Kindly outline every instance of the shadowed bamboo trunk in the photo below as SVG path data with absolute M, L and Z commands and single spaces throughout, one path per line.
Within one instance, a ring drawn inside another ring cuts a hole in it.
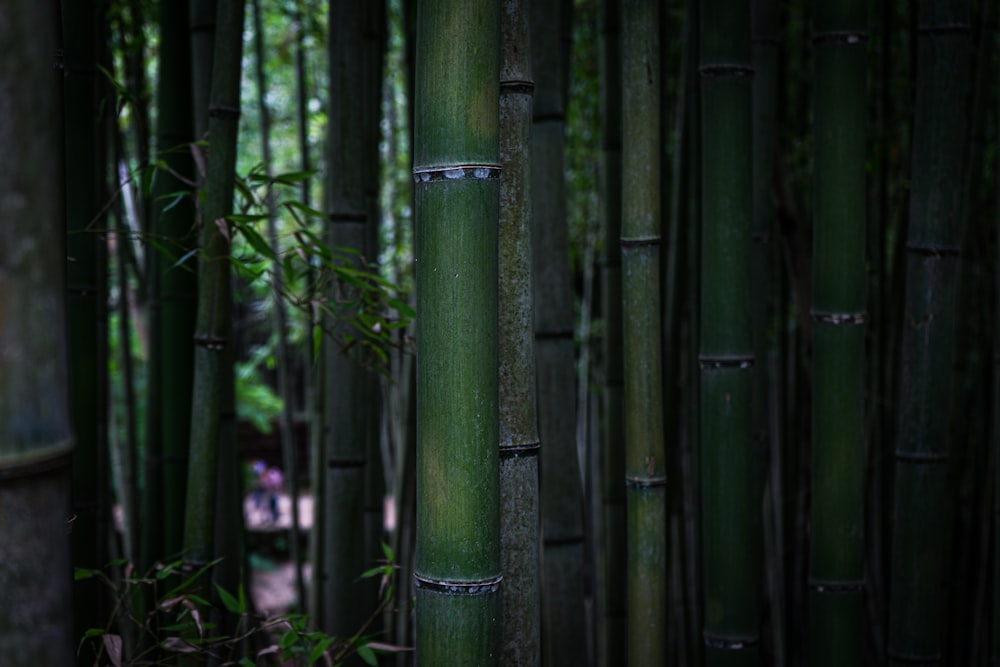
M 866 157 L 866 41 L 867 5 L 861 0 L 828 4 L 820 0 L 814 4 L 815 85 L 814 124 L 815 157 L 812 298 L 813 364 L 812 465 L 809 578 L 810 598 L 810 664 L 815 667 L 863 663 L 864 524 L 863 519 L 865 342 L 866 298 L 866 183 L 864 166 Z
M 361 602 L 362 588 L 357 576 L 364 570 L 363 499 L 368 433 L 367 371 L 335 341 L 324 341 L 327 429 L 324 436 L 324 494 L 322 502 L 323 538 L 323 562 L 314 564 L 318 584 L 323 590 L 320 627 L 340 636 L 355 632 L 369 612 Z M 352 248 L 364 255 L 367 216 L 361 169 L 357 162 L 364 148 L 364 136 L 360 129 L 362 107 L 356 97 L 360 92 L 361 72 L 357 59 L 361 52 L 363 32 L 363 7 L 357 2 L 340 0 L 330 3 L 330 122 L 328 127 L 327 190 L 329 214 L 328 241 L 332 247 Z M 329 296 L 334 307 L 355 297 L 349 285 L 337 284 Z M 350 323 L 344 320 L 333 325 L 339 337 L 350 332 Z
M 499 251 L 499 309 L 498 320 L 501 535 L 501 562 L 504 580 L 501 590 L 501 665 L 539 665 L 541 660 L 540 627 L 541 610 L 539 544 L 539 440 L 536 411 L 534 334 L 532 309 L 531 196 L 530 148 L 533 83 L 532 78 L 528 4 L 522 0 L 508 0 L 501 17 L 500 152 L 503 173 L 500 188 Z
M 424 0 L 417 8 L 414 162 L 416 227 L 415 244 L 417 299 L 417 482 L 416 639 L 417 661 L 427 665 L 497 664 L 499 656 L 499 608 L 500 564 L 497 333 L 497 232 L 500 165 L 498 116 L 500 9 L 497 1 Z
M 779 284 L 775 278 L 779 265 L 780 251 L 772 192 L 774 183 L 780 44 L 779 3 L 775 0 L 753 0 L 753 60 L 754 72 L 753 95 L 753 243 L 752 274 L 754 298 L 752 307 L 753 349 L 758 364 L 754 371 L 753 390 L 753 438 L 759 445 L 760 463 L 767 462 L 764 491 L 765 579 L 767 590 L 767 612 L 770 618 L 769 657 L 773 667 L 785 667 L 787 638 L 786 586 L 789 579 L 784 564 L 784 493 L 781 440 L 772 424 L 782 392 L 773 372 L 778 354 L 777 316 L 777 300 L 773 295 Z
M 0 567 L 0 654 L 5 666 L 74 665 L 73 609 L 71 603 L 70 511 L 70 462 L 72 442 L 69 416 L 66 337 L 63 160 L 61 101 L 62 72 L 52 60 L 59 43 L 56 3 L 27 1 L 5 2 L 0 28 L 4 57 L 0 59 L 0 140 L 5 156 L 0 163 L 0 425 L 0 538 L 4 555 Z
M 660 262 L 661 221 L 660 216 L 660 86 L 659 7 L 656 0 L 624 0 L 622 15 L 622 212 L 621 216 L 622 296 L 626 513 L 627 517 L 627 656 L 632 664 L 659 665 L 666 661 L 667 612 L 667 466 L 662 405 L 663 398 L 661 333 Z
M 106 414 L 107 360 L 106 329 L 106 238 L 103 231 L 107 218 L 101 214 L 105 190 L 100 99 L 99 45 L 101 17 L 94 2 L 66 2 L 62 8 L 64 63 L 63 95 L 65 126 L 66 184 L 66 245 L 67 309 L 69 342 L 71 415 L 75 439 L 75 454 L 73 464 L 73 558 L 75 567 L 101 568 L 110 560 L 108 556 L 110 518 L 106 426 L 101 416 Z M 86 629 L 103 625 L 107 621 L 108 599 L 99 581 L 78 582 L 75 592 L 76 636 L 81 636 Z
M 942 0 L 920 4 L 912 175 L 905 259 L 906 282 L 900 362 L 901 373 L 896 450 L 890 580 L 888 655 L 890 664 L 942 664 L 947 641 L 943 630 L 949 590 L 945 575 L 953 492 L 949 476 L 949 426 L 955 335 L 962 190 L 963 157 L 969 78 L 969 2 Z
M 712 0 L 701 5 L 702 211 L 700 362 L 701 511 L 705 659 L 708 665 L 731 664 L 758 665 L 761 541 L 759 466 L 755 464 L 752 431 L 751 387 L 753 358 L 750 315 L 752 170 L 750 2 L 743 0 Z
M 241 0 L 219 0 L 208 129 L 211 149 L 208 157 L 201 225 L 201 254 L 199 268 L 198 306 L 195 333 L 195 368 L 192 403 L 190 456 L 188 470 L 184 533 L 185 558 L 194 562 L 206 561 L 213 554 L 220 427 L 224 387 L 228 383 L 223 374 L 232 374 L 232 367 L 224 362 L 226 347 L 233 344 L 226 336 L 230 328 L 229 235 L 231 226 L 225 217 L 231 213 L 233 199 L 244 5 Z
M 572 3 L 562 0 L 537 0 L 531 7 L 532 70 L 535 82 L 532 140 L 532 224 L 535 344 L 539 427 L 541 445 L 540 478 L 542 529 L 542 647 L 544 664 L 582 664 L 586 654 L 583 584 L 583 492 L 575 433 L 577 421 L 572 273 L 569 264 L 568 218 L 566 209 L 565 140 Z
M 181 547 L 184 494 L 190 423 L 194 349 L 192 345 L 196 314 L 197 262 L 190 252 L 197 244 L 194 197 L 178 195 L 191 190 L 195 177 L 190 144 L 194 138 L 188 11 L 186 5 L 176 6 L 162 5 L 160 13 L 160 68 L 157 80 L 157 157 L 168 168 L 157 171 L 152 200 L 153 235 L 162 251 L 149 253 L 149 310 L 150 326 L 149 397 L 147 417 L 146 487 L 144 495 L 142 564 L 147 568 L 156 559 L 177 555 Z
M 621 226 L 622 166 L 620 12 L 620 0 L 603 0 L 601 4 L 600 33 L 600 72 L 602 113 L 601 214 L 605 228 L 601 278 L 602 312 L 605 324 L 603 341 L 604 385 L 602 392 L 601 448 L 598 486 L 602 511 L 598 524 L 599 552 L 596 577 L 597 585 L 597 663 L 606 667 L 616 665 L 625 654 L 625 628 L 626 598 L 624 576 L 626 563 L 624 459 L 623 450 L 622 394 L 623 390 L 622 345 Z

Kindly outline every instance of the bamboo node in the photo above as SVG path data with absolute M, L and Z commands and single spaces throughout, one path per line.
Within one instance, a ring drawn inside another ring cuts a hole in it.
M 463 582 L 443 580 L 431 580 L 414 572 L 413 576 L 416 587 L 433 592 L 451 595 L 482 595 L 496 593 L 503 579 L 502 574 L 489 579 L 472 582 Z
M 702 370 L 719 370 L 730 369 L 747 370 L 753 367 L 755 360 L 753 356 L 738 356 L 734 357 L 699 357 L 699 365 Z
M 467 179 L 494 179 L 500 177 L 501 168 L 496 165 L 454 165 L 454 166 L 419 169 L 413 171 L 414 184 L 449 181 Z
M 854 326 L 866 324 L 866 311 L 852 312 L 828 312 L 815 310 L 810 313 L 812 321 L 817 323 L 841 326 Z
M 741 650 L 753 647 L 759 643 L 759 635 L 743 636 L 728 636 L 714 635 L 708 632 L 704 632 L 703 637 L 704 645 L 708 648 L 727 650 Z

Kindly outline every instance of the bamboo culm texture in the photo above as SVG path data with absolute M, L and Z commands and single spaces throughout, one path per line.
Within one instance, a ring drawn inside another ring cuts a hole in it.
M 499 174 L 499 66 L 500 4 L 494 1 L 425 0 L 417 7 L 414 144 L 415 256 L 417 302 L 417 441 L 416 656 L 421 665 L 497 664 L 499 659 L 499 613 L 500 559 L 497 335 Z
M 532 309 L 531 187 L 530 150 L 533 87 L 529 35 L 529 4 L 518 0 L 509 4 L 501 16 L 500 119 L 500 152 L 503 177 L 500 184 L 498 321 L 501 562 L 504 580 L 501 590 L 501 664 L 534 665 L 541 664 L 541 592 L 539 550 L 539 440 L 536 411 L 534 335 Z
M 0 607 L 0 654 L 5 666 L 74 665 L 75 637 L 73 623 L 70 529 L 70 461 L 73 444 L 70 418 L 65 303 L 65 196 L 61 112 L 63 73 L 52 61 L 58 45 L 56 3 L 20 0 L 4 4 L 0 33 L 5 55 L 0 60 L 0 105 L 4 110 L 0 138 L 6 156 L 0 163 L 0 313 L 0 469 L 0 541 L 4 550 L 0 576 L 3 603 Z
M 664 664 L 666 657 L 667 611 L 667 466 L 663 417 L 660 274 L 660 93 L 659 4 L 654 0 L 625 0 L 622 4 L 621 46 L 622 52 L 622 210 L 621 219 L 622 311 L 627 558 L 626 581 L 627 609 L 627 653 L 632 664 Z
M 701 511 L 705 661 L 707 665 L 734 664 L 756 665 L 759 661 L 759 643 L 761 538 L 759 466 L 755 464 L 752 434 L 751 383 L 754 364 L 750 314 L 752 178 L 751 126 L 752 90 L 750 3 L 743 0 L 715 0 L 702 4 L 700 41 L 702 174 L 700 373 Z
M 817 2 L 814 7 L 815 99 L 815 164 L 812 304 L 813 362 L 812 463 L 809 576 L 810 602 L 810 663 L 815 667 L 863 663 L 864 528 L 863 524 L 865 340 L 866 298 L 865 242 L 866 238 L 866 183 L 864 165 L 866 157 L 866 3 L 855 0 L 838 3 Z
M 201 252 L 199 274 L 198 306 L 195 334 L 195 370 L 192 403 L 191 444 L 184 532 L 185 558 L 195 562 L 203 562 L 212 556 L 213 548 L 219 433 L 225 373 L 233 373 L 223 361 L 225 346 L 232 344 L 226 337 L 231 310 L 228 226 L 233 201 L 244 3 L 236 0 L 219 0 L 211 98 L 208 110 L 211 151 L 208 159 L 201 225 Z
M 912 173 L 905 260 L 906 282 L 900 355 L 901 373 L 895 464 L 890 579 L 888 652 L 889 664 L 941 664 L 946 643 L 944 610 L 947 606 L 946 562 L 953 494 L 949 480 L 949 419 L 955 340 L 957 289 L 958 284 L 964 136 L 969 88 L 969 2 L 944 0 L 920 4 Z

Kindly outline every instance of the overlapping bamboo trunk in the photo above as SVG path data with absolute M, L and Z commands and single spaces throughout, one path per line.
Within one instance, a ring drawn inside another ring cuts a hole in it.
M 530 157 L 533 85 L 529 33 L 529 6 L 522 0 L 511 0 L 501 15 L 500 122 L 500 151 L 502 170 L 500 189 L 499 246 L 499 310 L 498 314 L 501 562 L 504 580 L 501 590 L 501 664 L 538 665 L 541 661 L 541 593 L 539 551 L 539 439 L 536 410 L 531 230 L 532 212 Z
M 195 333 L 195 369 L 192 402 L 191 436 L 183 544 L 186 558 L 195 562 L 205 561 L 213 554 L 220 427 L 224 388 L 229 383 L 223 374 L 232 374 L 232 367 L 224 363 L 225 348 L 233 344 L 227 337 L 231 312 L 229 240 L 230 226 L 225 217 L 231 213 L 233 201 L 244 7 L 243 1 L 219 0 L 211 96 L 208 109 L 211 150 L 207 164 L 201 231 L 201 253 L 199 271 L 198 305 Z

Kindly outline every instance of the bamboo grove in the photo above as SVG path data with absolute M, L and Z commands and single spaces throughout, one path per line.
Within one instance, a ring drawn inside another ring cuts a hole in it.
M 1000 196 L 1000 37 L 996 3 L 979 0 L 796 2 L 769 0 L 189 0 L 9 0 L 0 18 L 0 409 L 0 663 L 15 665 L 106 665 L 223 664 L 540 665 L 1000 665 Z M 272 525 L 250 525 L 264 510 L 251 461 L 285 472 Z M 287 600 L 281 610 L 260 607 L 260 574 L 287 563 Z

